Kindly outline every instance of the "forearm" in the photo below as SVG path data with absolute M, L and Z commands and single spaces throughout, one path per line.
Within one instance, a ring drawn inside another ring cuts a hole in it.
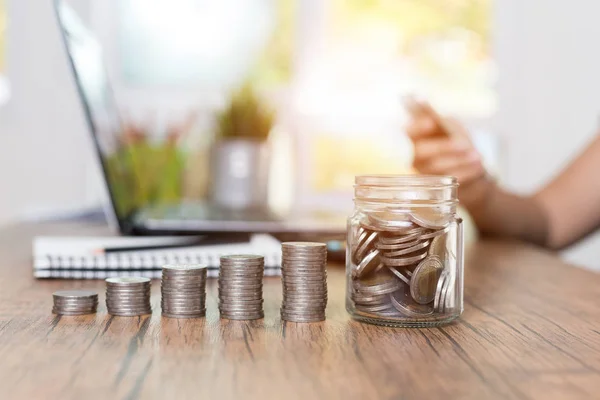
M 516 238 L 542 246 L 548 246 L 549 230 L 548 219 L 543 209 L 534 198 L 518 196 L 504 191 L 491 181 L 476 182 L 477 188 L 466 188 L 465 204 L 480 231 L 484 235 L 499 236 Z M 471 201 L 474 196 L 479 196 L 478 201 Z

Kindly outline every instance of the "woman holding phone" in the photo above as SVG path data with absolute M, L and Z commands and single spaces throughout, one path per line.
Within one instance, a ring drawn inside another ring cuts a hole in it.
M 414 145 L 414 156 L 413 167 L 422 174 L 454 175 L 460 183 L 459 196 L 460 202 L 468 210 L 482 234 L 516 238 L 554 249 L 563 248 L 577 241 L 600 227 L 600 136 L 596 136 L 584 151 L 565 169 L 540 191 L 529 196 L 519 196 L 502 189 L 486 172 L 479 154 L 470 140 L 468 132 L 457 120 L 441 118 L 431 106 L 423 102 L 410 101 L 409 110 L 412 117 L 406 130 Z

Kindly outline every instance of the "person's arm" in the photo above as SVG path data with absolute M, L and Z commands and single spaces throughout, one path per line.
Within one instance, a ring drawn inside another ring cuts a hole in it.
M 417 113 L 408 128 L 409 135 L 413 141 L 415 151 L 414 166 L 420 173 L 453 175 L 457 177 L 461 185 L 459 189 L 459 199 L 471 214 L 482 234 L 513 237 L 556 249 L 564 247 L 583 237 L 600 225 L 600 136 L 596 138 L 582 154 L 564 171 L 537 194 L 530 196 L 519 196 L 503 190 L 487 177 L 479 155 L 470 141 L 467 133 L 462 126 L 455 121 L 442 120 L 426 106 Z

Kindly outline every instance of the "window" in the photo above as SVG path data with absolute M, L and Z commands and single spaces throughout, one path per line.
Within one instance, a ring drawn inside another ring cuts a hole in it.
M 405 119 L 401 98 L 410 92 L 425 96 L 444 112 L 479 120 L 491 117 L 497 108 L 494 89 L 495 66 L 490 49 L 491 0 L 222 0 L 217 2 L 208 0 L 123 0 L 98 3 L 97 8 L 111 2 L 119 15 L 113 59 L 118 80 L 117 94 L 128 93 L 125 106 L 135 115 L 142 115 L 148 110 L 134 110 L 155 103 L 180 116 L 190 107 L 200 108 L 204 125 L 197 133 L 202 136 L 211 130 L 210 117 L 226 100 L 231 90 L 250 77 L 260 88 L 262 97 L 279 111 L 279 124 L 276 135 L 287 135 L 287 139 L 273 138 L 278 154 L 273 169 L 282 181 L 272 186 L 282 188 L 285 175 L 280 172 L 292 168 L 283 161 L 291 157 L 280 155 L 292 148 L 296 159 L 294 188 L 300 203 L 307 205 L 339 204 L 340 199 L 348 199 L 355 175 L 363 173 L 396 173 L 408 171 L 412 148 L 401 131 Z M 189 142 L 207 144 L 203 139 Z M 105 12 L 107 22 L 111 15 Z

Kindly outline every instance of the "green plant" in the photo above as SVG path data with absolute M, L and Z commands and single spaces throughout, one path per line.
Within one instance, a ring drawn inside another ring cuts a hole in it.
M 218 116 L 216 135 L 218 139 L 245 139 L 261 141 L 267 140 L 274 123 L 275 113 L 263 103 L 258 97 L 250 84 L 246 84 L 232 96 L 229 104 Z

